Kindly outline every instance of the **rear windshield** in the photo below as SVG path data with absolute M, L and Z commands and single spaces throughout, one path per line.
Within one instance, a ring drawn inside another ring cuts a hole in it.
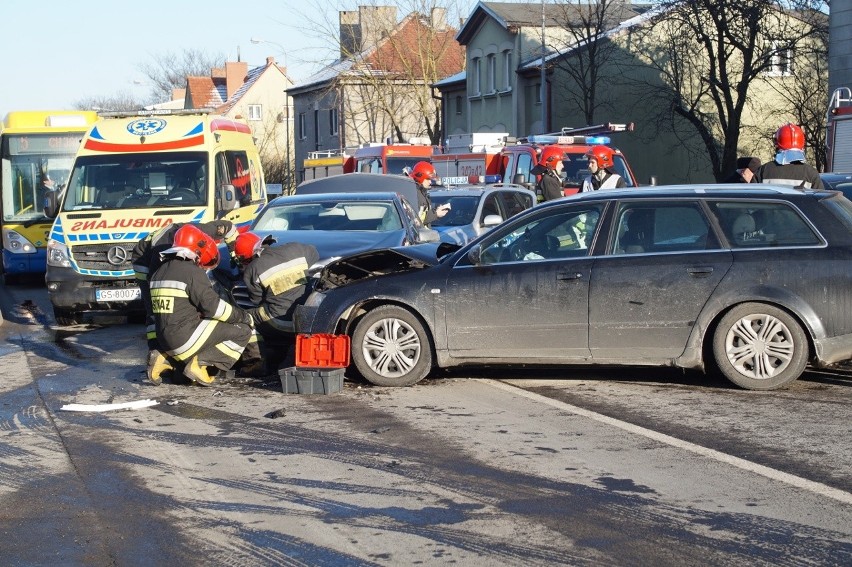
M 852 201 L 840 195 L 836 195 L 821 201 L 843 224 L 848 230 L 852 231 Z

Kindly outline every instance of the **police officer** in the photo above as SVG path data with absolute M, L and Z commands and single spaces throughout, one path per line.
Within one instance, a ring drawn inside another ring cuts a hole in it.
M 776 153 L 774 160 L 761 166 L 755 174 L 753 182 L 787 185 L 803 188 L 825 189 L 819 174 L 815 168 L 805 162 L 805 136 L 803 130 L 797 124 L 787 123 L 778 128 L 774 135 L 774 142 Z
M 173 246 L 175 233 L 187 223 L 172 223 L 150 233 L 138 241 L 131 254 L 131 261 L 137 283 L 140 287 L 141 295 L 146 314 L 146 336 L 149 352 L 147 362 L 147 376 L 152 382 L 160 383 L 161 377 L 153 375 L 153 369 L 157 367 L 164 370 L 171 369 L 167 364 L 161 352 L 156 333 L 155 321 L 151 308 L 149 277 L 164 263 L 160 253 Z M 238 233 L 231 221 L 223 220 L 217 220 L 195 225 L 206 234 L 217 241 L 224 240 L 230 251 L 233 247 Z
M 243 272 L 243 277 L 250 300 L 258 307 L 249 310 L 262 340 L 262 347 L 267 340 L 279 343 L 292 340 L 294 331 L 293 314 L 297 305 L 303 303 L 310 291 L 308 284 L 308 269 L 319 260 L 319 254 L 315 246 L 298 243 L 287 243 L 274 246 L 275 240 L 270 236 L 263 238 L 252 232 L 244 232 L 237 237 L 234 249 L 234 257 Z M 263 359 L 271 358 L 269 349 L 263 348 L 264 354 Z M 266 370 L 256 369 L 257 374 Z
M 208 386 L 214 382 L 216 370 L 227 371 L 239 360 L 254 333 L 252 318 L 247 312 L 221 299 L 212 286 L 205 271 L 219 264 L 219 253 L 215 240 L 194 225 L 189 223 L 179 228 L 174 235 L 173 246 L 161 253 L 164 262 L 150 277 L 151 306 L 155 322 L 157 338 L 166 355 L 154 367 L 154 382 L 159 383 L 164 364 L 173 369 L 172 361 L 185 364 L 184 375 L 197 384 Z

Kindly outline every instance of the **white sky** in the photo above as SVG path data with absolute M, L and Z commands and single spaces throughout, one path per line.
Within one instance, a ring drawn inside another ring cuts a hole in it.
M 286 63 L 289 75 L 297 83 L 318 69 L 318 62 L 328 63 L 333 60 L 328 41 L 320 39 L 314 30 L 331 22 L 336 33 L 338 9 L 357 9 L 358 1 L 311 0 L 144 0 L 137 2 L 118 0 L 0 0 L 0 22 L 4 23 L 0 38 L 1 65 L 3 81 L 0 87 L 0 118 L 11 110 L 72 109 L 75 102 L 83 99 L 115 96 L 123 92 L 144 98 L 151 87 L 133 83 L 146 81 L 140 68 L 143 63 L 153 63 L 153 56 L 169 53 L 179 54 L 191 47 L 209 54 L 225 54 L 229 61 L 237 61 L 237 54 L 252 67 L 264 64 L 267 56 L 274 56 L 280 65 Z M 460 0 L 463 15 L 467 16 L 476 4 L 476 0 Z M 378 1 L 378 4 L 408 6 L 411 2 Z M 275 43 L 251 44 L 252 36 Z M 324 13 L 315 6 L 326 6 Z M 377 4 L 368 0 L 363 5 Z

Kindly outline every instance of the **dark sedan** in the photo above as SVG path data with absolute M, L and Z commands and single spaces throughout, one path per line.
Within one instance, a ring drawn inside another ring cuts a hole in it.
M 433 368 L 473 364 L 561 365 L 566 364 L 650 365 L 719 370 L 739 387 L 774 390 L 798 378 L 808 363 L 821 368 L 852 358 L 852 203 L 836 193 L 769 186 L 702 185 L 601 191 L 543 204 L 519 214 L 460 249 L 446 244 L 367 252 L 326 265 L 314 291 L 297 315 L 296 330 L 301 333 L 344 333 L 351 336 L 353 366 L 369 381 L 381 385 L 411 385 L 426 377 Z

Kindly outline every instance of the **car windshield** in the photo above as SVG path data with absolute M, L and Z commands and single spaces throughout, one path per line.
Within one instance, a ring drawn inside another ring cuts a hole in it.
M 207 155 L 203 152 L 184 152 L 180 153 L 111 154 L 100 156 L 85 156 L 77 159 L 69 181 L 63 206 L 63 211 L 73 211 L 87 209 L 121 209 L 155 207 L 179 207 L 203 205 L 207 203 Z
M 402 229 L 402 222 L 392 202 L 372 201 L 325 201 L 316 203 L 285 204 L 268 208 L 261 213 L 252 230 L 258 231 L 269 230 L 276 231 L 313 230 L 336 231 L 359 231 L 382 232 L 398 230 Z
M 450 204 L 450 210 L 445 216 L 432 220 L 431 227 L 444 227 L 463 226 L 471 224 L 474 220 L 480 198 L 480 196 L 472 195 L 452 195 L 451 193 L 433 192 L 429 196 L 433 207 L 445 204 Z

